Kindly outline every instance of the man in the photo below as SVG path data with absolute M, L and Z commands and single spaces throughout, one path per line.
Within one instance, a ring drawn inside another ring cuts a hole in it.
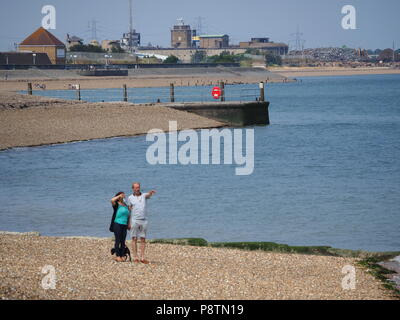
M 132 240 L 132 244 L 134 259 L 135 263 L 141 262 L 145 264 L 149 264 L 149 261 L 145 259 L 145 254 L 146 238 L 148 222 L 147 219 L 147 213 L 146 209 L 147 203 L 147 199 L 150 199 L 157 191 L 153 190 L 148 193 L 141 193 L 141 188 L 139 182 L 132 183 L 133 194 L 129 196 L 127 203 L 129 208 L 131 212 L 131 218 L 129 223 L 128 228 L 131 232 Z M 140 260 L 137 253 L 137 241 L 140 237 Z

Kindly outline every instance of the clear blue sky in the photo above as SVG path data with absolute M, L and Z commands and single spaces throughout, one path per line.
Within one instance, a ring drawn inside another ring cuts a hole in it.
M 341 46 L 358 47 L 371 49 L 392 47 L 392 41 L 396 42 L 396 48 L 400 48 L 400 0 L 248 0 L 244 1 L 230 0 L 133 0 L 134 12 L 134 26 L 142 35 L 142 45 L 147 45 L 150 41 L 153 45 L 170 46 L 170 29 L 176 22 L 176 18 L 184 18 L 185 22 L 197 28 L 198 17 L 202 17 L 203 33 L 216 34 L 225 33 L 229 35 L 232 43 L 248 40 L 252 37 L 270 37 L 271 41 L 288 43 L 296 31 L 297 25 L 303 34 L 306 48 L 313 47 Z M 11 0 L 2 0 L 0 12 L 0 51 L 13 50 L 13 42 L 20 42 L 41 25 L 42 15 L 41 10 L 42 6 L 50 4 L 56 7 L 56 30 L 49 30 L 61 40 L 65 41 L 66 33 L 79 36 L 87 41 L 92 38 L 88 26 L 89 21 L 96 20 L 98 40 L 109 39 L 121 39 L 122 33 L 128 31 L 129 21 L 128 0 Z M 341 7 L 351 4 L 356 8 L 357 30 L 344 30 L 341 26 Z

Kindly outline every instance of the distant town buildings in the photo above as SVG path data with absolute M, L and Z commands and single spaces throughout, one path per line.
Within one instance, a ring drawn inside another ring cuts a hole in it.
M 283 43 L 278 43 L 270 42 L 269 38 L 252 38 L 251 41 L 247 42 L 240 42 L 239 45 L 240 48 L 253 49 L 258 49 L 262 51 L 268 51 L 276 55 L 286 55 L 288 52 L 288 45 Z
M 72 47 L 76 45 L 83 45 L 83 39 L 79 38 L 80 37 L 74 36 L 70 37 L 68 33 L 67 35 L 66 42 L 66 47 L 68 51 L 71 47 Z
M 179 23 L 173 26 L 171 30 L 171 48 L 179 49 L 202 48 L 216 49 L 225 48 L 229 48 L 229 36 L 225 34 L 223 35 L 197 35 L 196 30 L 191 29 L 191 26 L 184 23 L 183 19 L 178 19 Z
M 288 45 L 283 43 L 275 43 L 270 41 L 268 37 L 258 38 L 252 38 L 251 41 L 244 42 L 240 42 L 239 45 L 231 45 L 229 42 L 229 35 L 225 34 L 215 35 L 206 35 L 196 34 L 196 30 L 191 29 L 190 25 L 185 24 L 182 19 L 178 19 L 179 23 L 173 26 L 171 30 L 171 48 L 178 49 L 192 49 L 196 48 L 201 49 L 227 49 L 231 50 L 240 49 L 247 49 L 254 48 L 263 51 L 268 51 L 277 55 L 284 55 L 288 53 Z
M 215 49 L 228 48 L 229 46 L 229 36 L 225 34 L 226 35 L 203 35 L 199 36 L 200 40 L 200 48 L 211 49 Z
M 36 30 L 18 45 L 18 52 L 6 52 L 0 53 L 0 65 L 45 65 L 54 64 L 63 65 L 67 62 L 74 64 L 97 63 L 101 64 L 120 63 L 137 63 L 140 58 L 154 57 L 155 62 L 163 61 L 170 56 L 174 56 L 184 63 L 205 62 L 207 57 L 216 56 L 223 54 L 238 55 L 246 54 L 255 61 L 259 57 L 265 56 L 269 53 L 281 57 L 283 63 L 290 65 L 303 64 L 317 65 L 327 63 L 336 63 L 343 64 L 348 63 L 376 62 L 380 63 L 398 61 L 400 58 L 398 53 L 394 53 L 392 49 L 388 49 L 382 54 L 367 51 L 363 49 L 353 49 L 345 47 L 339 48 L 318 48 L 293 51 L 288 52 L 288 45 L 284 43 L 271 41 L 269 37 L 254 37 L 247 41 L 242 41 L 238 44 L 230 44 L 230 38 L 228 34 L 218 34 L 214 35 L 200 34 L 189 25 L 184 23 L 183 19 L 178 19 L 178 23 L 170 29 L 171 37 L 171 46 L 167 48 L 155 47 L 150 45 L 146 47 L 140 46 L 141 36 L 135 29 L 130 28 L 131 32 L 123 33 L 122 40 L 102 40 L 100 44 L 96 39 L 85 45 L 83 39 L 75 35 L 66 35 L 65 44 L 48 31 L 41 27 Z M 71 48 L 75 46 L 80 46 L 72 51 Z
M 96 40 L 94 39 L 90 41 L 89 44 L 90 45 L 97 47 L 100 47 L 100 43 Z
M 131 29 L 133 30 L 127 33 L 123 33 L 123 36 L 120 42 L 120 47 L 124 50 L 128 52 L 132 52 L 135 48 L 139 47 L 141 43 L 141 34 L 135 31 L 137 30 L 133 29 Z
M 342 48 L 331 47 L 327 48 L 319 48 L 305 49 L 301 51 L 291 51 L 288 56 L 288 58 L 293 57 L 302 57 L 305 59 L 323 62 L 333 62 L 358 61 L 368 59 L 368 55 L 366 51 L 360 49 Z
M 116 40 L 103 40 L 101 43 L 101 48 L 106 51 L 113 51 L 113 49 L 115 49 L 119 50 L 121 48 L 120 45 L 120 41 Z

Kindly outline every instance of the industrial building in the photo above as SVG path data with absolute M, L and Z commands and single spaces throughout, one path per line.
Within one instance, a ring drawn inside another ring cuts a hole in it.
M 286 55 L 288 52 L 288 45 L 283 43 L 277 43 L 271 42 L 270 43 L 269 38 L 252 38 L 251 41 L 247 42 L 240 42 L 239 45 L 240 48 L 249 49 L 249 48 L 258 49 L 262 51 L 268 51 L 273 53 L 277 55 Z
M 19 52 L 38 53 L 46 53 L 52 64 L 65 64 L 66 50 L 64 43 L 59 40 L 52 34 L 48 31 L 42 27 L 40 27 L 23 41 L 19 44 L 18 49 Z
M 218 55 L 224 52 L 227 52 L 231 54 L 244 54 L 250 48 L 255 48 L 261 51 L 266 51 L 278 55 L 284 55 L 288 53 L 288 45 L 281 43 L 275 43 L 270 41 L 269 38 L 264 37 L 260 38 L 252 38 L 251 41 L 246 42 L 242 42 L 238 45 L 230 45 L 229 40 L 229 35 L 225 34 L 215 35 L 196 35 L 196 30 L 191 29 L 190 25 L 185 24 L 182 19 L 178 19 L 178 24 L 174 25 L 171 31 L 171 48 L 149 47 L 141 47 L 140 52 L 145 55 L 159 55 L 168 56 L 173 55 L 179 58 L 180 61 L 186 63 L 190 63 L 194 54 L 197 52 L 202 51 L 208 56 Z
M 191 27 L 183 22 L 183 19 L 178 19 L 179 23 L 173 26 L 173 28 L 171 31 L 171 47 L 175 49 L 180 49 L 201 48 L 212 49 L 229 48 L 229 36 L 225 34 L 226 35 L 197 35 L 196 30 L 192 30 Z
M 225 34 L 226 35 L 203 35 L 199 36 L 200 40 L 200 48 L 211 49 L 215 49 L 228 48 L 229 46 L 229 36 Z
M 120 47 L 124 50 L 130 52 L 132 52 L 134 48 L 140 46 L 141 42 L 141 34 L 135 31 L 137 30 L 134 29 L 130 29 L 132 30 L 126 33 L 123 33 L 123 36 L 120 42 Z
M 183 21 L 183 19 L 179 19 L 180 23 L 178 25 L 174 25 L 172 30 L 171 31 L 171 47 L 174 48 L 183 48 L 187 49 L 192 47 L 192 38 L 195 34 L 191 29 L 190 25 L 185 25 Z
M 119 44 L 122 49 L 130 53 L 133 53 L 137 47 L 139 47 L 141 43 L 141 34 L 137 32 L 134 28 L 133 21 L 133 13 L 132 0 L 129 0 L 129 32 L 125 33 L 123 33 L 123 36 Z
M 67 34 L 66 42 L 66 46 L 67 50 L 68 50 L 72 47 L 76 45 L 83 45 L 83 39 L 80 38 L 76 36 L 71 36 L 70 38 L 69 34 Z
M 104 50 L 108 51 L 112 51 L 114 49 L 119 49 L 121 48 L 120 43 L 118 40 L 103 40 L 101 43 L 101 48 Z

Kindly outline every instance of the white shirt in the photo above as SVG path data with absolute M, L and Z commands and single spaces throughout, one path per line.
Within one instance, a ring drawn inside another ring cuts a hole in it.
M 147 212 L 146 207 L 147 201 L 146 197 L 148 194 L 143 192 L 140 196 L 130 195 L 127 202 L 128 206 L 132 206 L 131 213 L 131 220 L 146 220 Z

